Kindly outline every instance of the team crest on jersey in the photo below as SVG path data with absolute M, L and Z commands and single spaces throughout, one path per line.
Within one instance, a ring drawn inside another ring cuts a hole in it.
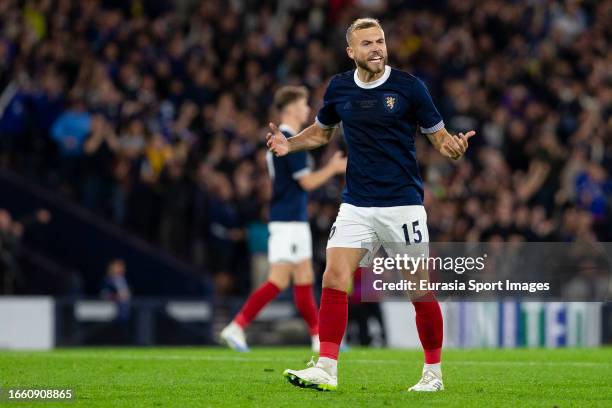
M 397 108 L 398 103 L 398 99 L 396 94 L 385 94 L 384 97 L 384 105 L 387 110 L 391 112 L 394 112 Z

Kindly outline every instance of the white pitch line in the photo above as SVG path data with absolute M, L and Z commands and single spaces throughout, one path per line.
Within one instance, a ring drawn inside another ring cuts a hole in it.
M 295 364 L 300 362 L 300 358 L 291 359 L 283 358 L 273 358 L 230 356 L 208 356 L 204 355 L 196 356 L 172 355 L 155 355 L 151 356 L 143 355 L 120 355 L 114 354 L 108 355 L 91 353 L 69 352 L 71 353 L 60 354 L 56 353 L 50 354 L 39 354 L 38 356 L 54 358 L 79 358 L 84 359 L 99 358 L 117 360 L 139 360 L 144 361 L 151 360 L 166 361 L 170 360 L 181 361 L 208 361 L 231 362 L 251 362 L 274 363 L 282 362 Z M 448 360 L 444 361 L 445 366 L 460 365 L 477 365 L 500 366 L 564 366 L 587 367 L 612 367 L 612 363 L 600 362 L 548 361 L 481 361 Z M 393 365 L 404 365 L 411 364 L 411 361 L 384 360 L 370 359 L 354 359 L 347 355 L 342 362 L 344 364 L 370 364 Z

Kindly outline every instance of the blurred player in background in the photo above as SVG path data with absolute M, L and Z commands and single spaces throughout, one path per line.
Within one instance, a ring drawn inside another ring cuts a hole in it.
M 428 242 L 427 218 L 423 203 L 423 187 L 416 160 L 415 137 L 417 130 L 426 135 L 440 154 L 455 160 L 464 155 L 474 131 L 456 136 L 449 134 L 423 82 L 411 75 L 388 66 L 384 31 L 377 20 L 368 18 L 355 20 L 347 30 L 347 53 L 355 62 L 357 69 L 333 76 L 328 86 L 316 122 L 297 135 L 287 139 L 274 124 L 270 124 L 271 132 L 267 135 L 269 149 L 278 156 L 319 147 L 330 141 L 341 121 L 348 148 L 348 164 L 343 202 L 329 236 L 319 318 L 320 336 L 320 357 L 315 365 L 303 370 L 285 370 L 284 375 L 294 385 L 322 390 L 337 389 L 337 365 L 339 346 L 346 329 L 348 311 L 347 293 L 353 273 L 373 242 L 414 244 Z M 443 321 L 439 305 L 432 292 L 427 292 L 412 300 L 416 313 L 416 323 L 425 356 L 422 378 L 410 391 L 438 391 L 443 389 L 441 366 L 441 352 L 443 336 Z
M 340 152 L 336 152 L 325 166 L 317 171 L 312 171 L 310 156 L 304 151 L 280 157 L 274 157 L 269 151 L 267 156 L 269 173 L 273 183 L 273 193 L 269 214 L 269 242 L 268 257 L 270 264 L 268 280 L 251 294 L 242 308 L 229 325 L 222 330 L 221 339 L 231 348 L 238 351 L 248 351 L 244 330 L 260 311 L 293 281 L 294 304 L 308 326 L 311 337 L 313 351 L 319 352 L 318 314 L 312 288 L 314 277 L 312 263 L 312 241 L 307 212 L 308 191 L 314 190 L 336 175 L 345 173 L 347 161 Z M 274 104 L 280 115 L 281 123 L 278 130 L 286 137 L 292 137 L 301 129 L 308 119 L 310 111 L 308 104 L 308 90 L 304 87 L 284 86 L 275 93 Z

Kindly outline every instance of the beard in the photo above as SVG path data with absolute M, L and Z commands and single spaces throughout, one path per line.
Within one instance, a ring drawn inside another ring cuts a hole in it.
M 383 56 L 382 64 L 379 65 L 375 64 L 369 64 L 368 59 L 372 57 L 371 55 L 363 59 L 355 59 L 356 65 L 360 68 L 365 71 L 373 74 L 377 74 L 384 71 L 387 63 L 387 56 Z

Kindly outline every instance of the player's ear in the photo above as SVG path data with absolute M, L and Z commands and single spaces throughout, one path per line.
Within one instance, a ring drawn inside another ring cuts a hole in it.
M 348 46 L 347 47 L 346 49 L 348 57 L 354 60 L 354 49 L 353 51 L 352 47 Z

